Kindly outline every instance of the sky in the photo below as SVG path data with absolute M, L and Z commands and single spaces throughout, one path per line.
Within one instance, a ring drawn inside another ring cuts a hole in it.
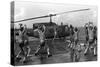
M 97 13 L 97 8 L 96 6 L 88 5 L 71 4 L 53 3 L 41 3 L 26 1 L 15 1 L 14 12 L 14 21 L 17 21 L 30 18 L 42 16 L 52 14 L 64 12 L 76 10 L 82 9 L 86 9 L 88 8 L 91 10 L 83 11 L 75 12 L 67 13 L 59 15 L 52 17 L 52 21 L 59 25 L 61 24 L 62 21 L 63 23 L 64 24 L 72 24 L 74 26 L 82 26 L 86 23 L 89 22 L 89 21 L 94 23 L 94 25 L 97 25 L 97 15 L 98 11 Z M 39 19 L 31 20 L 20 22 L 20 23 L 25 24 L 28 26 L 26 27 L 32 28 L 32 24 L 35 23 L 39 23 L 44 22 L 48 23 L 50 20 L 50 18 L 41 18 Z M 19 27 L 18 26 L 19 23 L 15 23 L 15 27 Z

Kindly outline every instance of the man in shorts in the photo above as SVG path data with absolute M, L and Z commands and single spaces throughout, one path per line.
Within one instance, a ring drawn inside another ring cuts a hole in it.
M 95 25 L 94 29 L 93 34 L 94 32 L 94 56 L 98 55 L 97 54 L 97 27 Z
M 27 33 L 26 26 L 24 26 L 21 24 L 20 23 L 19 35 L 18 34 L 18 39 L 20 50 L 20 51 L 17 56 L 17 57 L 21 56 L 23 59 L 20 61 L 24 62 L 28 56 L 30 52 L 30 49 L 28 45 L 29 45 L 28 37 L 26 33 Z M 21 54 L 21 55 L 20 56 L 20 54 Z
M 36 57 L 39 53 L 42 53 L 44 51 L 42 50 L 45 46 L 47 50 L 46 51 L 48 56 L 50 56 L 49 48 L 47 46 L 45 42 L 45 34 L 44 36 L 45 30 L 45 26 L 44 25 L 38 26 L 38 28 L 33 31 L 37 31 L 39 34 L 40 44 L 35 53 Z
M 74 61 L 78 62 L 80 58 L 80 45 L 78 43 L 79 39 L 78 38 L 78 34 L 79 32 L 77 27 L 75 27 L 73 37 L 74 41 L 72 49 L 71 53 L 72 52 L 72 54 L 71 54 L 73 59 L 71 60 Z
M 70 27 L 70 41 L 71 43 L 67 46 L 71 48 L 74 42 L 74 36 L 73 38 L 74 32 L 74 28 L 71 24 Z
M 85 30 L 86 40 L 86 44 L 84 45 L 85 49 L 84 54 L 86 54 L 88 49 L 89 42 L 89 38 L 88 34 L 89 24 L 87 22 L 85 25 Z
M 93 25 L 92 23 L 89 23 L 88 34 L 88 45 L 85 51 L 85 55 L 86 55 L 88 50 L 91 52 L 91 48 L 93 48 L 94 42 L 94 35 L 93 30 L 94 32 Z

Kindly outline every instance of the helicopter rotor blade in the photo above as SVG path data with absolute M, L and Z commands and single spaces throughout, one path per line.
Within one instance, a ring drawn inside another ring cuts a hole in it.
M 82 11 L 90 10 L 89 7 L 88 9 L 84 9 L 76 10 L 69 11 L 60 13 L 52 14 L 47 15 L 38 17 L 30 18 L 22 20 L 16 21 L 13 23 L 18 23 L 19 22 L 31 20 L 36 19 L 49 17 L 59 15 L 67 13 L 75 12 Z
M 37 17 L 25 19 L 23 20 L 13 22 L 15 23 L 25 21 L 36 19 L 41 18 L 49 17 L 49 15 L 47 15 L 43 16 Z
M 74 12 L 83 11 L 90 10 L 89 7 L 88 9 L 84 9 L 76 10 L 70 11 L 59 13 L 55 14 L 57 15 L 61 15 L 62 14 Z

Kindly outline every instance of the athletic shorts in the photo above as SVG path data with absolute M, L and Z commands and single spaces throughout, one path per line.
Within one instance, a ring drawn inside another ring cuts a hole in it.
M 93 44 L 94 43 L 94 39 L 89 39 L 89 44 Z
M 97 40 L 97 36 L 95 34 L 94 39 L 95 40 Z
M 21 48 L 26 46 L 30 43 L 28 41 L 24 42 L 24 41 L 20 43 L 19 46 L 20 48 L 21 46 Z
M 89 39 L 88 35 L 87 37 L 86 35 L 86 41 L 90 40 Z
M 75 39 L 74 42 L 77 43 L 78 43 L 78 39 Z
M 74 38 L 72 34 L 70 37 L 70 41 L 73 42 L 74 42 Z
M 24 47 L 24 42 L 21 42 L 19 45 L 20 48 Z

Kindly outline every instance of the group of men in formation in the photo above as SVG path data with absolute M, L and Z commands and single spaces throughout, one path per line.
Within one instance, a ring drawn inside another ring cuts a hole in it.
M 23 62 L 24 61 L 25 61 L 28 56 L 29 56 L 30 52 L 29 41 L 27 33 L 27 29 L 26 25 L 20 24 L 20 28 L 18 32 L 19 33 L 15 33 L 15 39 L 16 37 L 15 41 L 16 40 L 15 42 L 19 44 L 20 50 L 21 51 L 17 54 L 16 58 L 21 57 Z M 90 22 L 86 24 L 84 28 L 85 28 L 85 32 L 86 36 L 85 35 L 86 41 L 84 54 L 87 54 L 88 52 L 89 49 L 91 52 L 91 48 L 94 48 L 94 55 L 96 55 L 97 46 L 96 48 L 97 44 L 96 46 L 97 42 L 97 27 L 93 25 L 94 24 Z M 45 43 L 45 37 L 44 33 L 46 32 L 46 27 L 43 25 L 39 26 L 37 26 L 37 28 L 33 31 L 35 32 L 36 30 L 39 34 L 39 38 L 40 44 L 35 53 L 35 56 L 39 55 L 39 53 L 41 53 L 46 52 L 48 56 L 48 57 L 52 56 L 52 53 L 50 52 L 49 45 L 48 47 Z M 71 43 L 70 42 L 69 47 L 73 46 L 71 44 L 74 43 L 74 45 L 78 45 L 77 44 L 79 40 L 79 34 L 78 36 L 79 32 L 79 29 L 77 27 L 73 27 L 72 25 L 69 26 L 70 32 L 70 41 Z M 24 54 L 22 55 L 24 56 L 20 56 L 20 53 Z

